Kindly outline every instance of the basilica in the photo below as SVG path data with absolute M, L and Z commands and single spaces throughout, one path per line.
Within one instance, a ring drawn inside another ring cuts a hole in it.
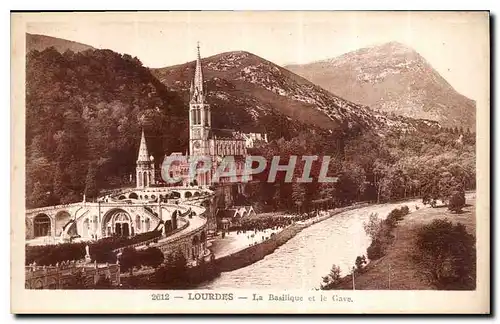
M 211 108 L 207 101 L 207 91 L 204 85 L 203 75 L 199 45 L 198 44 L 195 72 L 190 89 L 189 114 L 189 147 L 186 155 L 179 152 L 175 152 L 165 155 L 165 158 L 172 158 L 177 161 L 169 166 L 169 177 L 181 179 L 177 185 L 189 186 L 187 185 L 209 186 L 213 184 L 214 174 L 222 159 L 229 156 L 234 158 L 237 182 L 241 181 L 244 171 L 247 148 L 253 147 L 257 141 L 267 142 L 267 134 L 253 133 L 243 133 L 232 130 L 212 128 L 211 115 Z M 161 173 L 166 171 L 155 169 L 154 156 L 149 156 L 143 130 L 141 138 L 139 152 L 136 167 L 136 184 L 138 189 L 164 183 Z M 211 159 L 210 171 L 198 174 L 196 179 L 190 182 L 189 167 L 191 159 L 201 156 Z M 229 178 L 222 177 L 218 179 L 219 183 L 229 182 Z

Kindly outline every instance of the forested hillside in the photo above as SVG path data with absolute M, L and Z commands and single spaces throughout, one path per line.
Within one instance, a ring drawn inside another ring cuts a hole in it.
M 85 44 L 64 39 L 43 35 L 26 33 L 26 52 L 37 50 L 38 51 L 42 51 L 48 48 L 52 47 L 58 51 L 58 52 L 63 53 L 68 50 L 75 52 L 79 52 L 91 49 L 95 49 L 93 47 Z
M 475 134 L 449 128 L 426 127 L 423 123 L 417 132 L 407 132 L 393 131 L 383 138 L 368 131 L 360 135 L 343 140 L 334 135 L 328 136 L 301 135 L 288 141 L 281 139 L 255 149 L 253 153 L 265 155 L 269 162 L 275 154 L 280 156 L 280 164 L 285 164 L 290 155 L 299 155 L 293 179 L 302 178 L 304 162 L 299 160 L 301 155 L 319 155 L 319 159 L 312 164 L 311 176 L 314 180 L 310 183 L 288 183 L 284 182 L 285 172 L 278 173 L 276 183 L 267 182 L 269 168 L 258 176 L 261 181 L 248 195 L 247 199 L 256 203 L 256 208 L 261 211 L 280 209 L 298 212 L 326 206 L 340 206 L 359 201 L 382 202 L 398 200 L 413 197 L 422 197 L 427 204 L 437 200 L 447 202 L 454 192 L 475 189 L 476 183 L 475 160 Z M 336 183 L 318 183 L 323 155 L 331 156 L 328 176 L 339 178 Z
M 305 155 L 332 156 L 329 175 L 339 177 L 338 183 L 322 184 L 317 181 L 321 164 L 313 164 L 313 183 L 284 183 L 283 174 L 279 174 L 276 183 L 267 183 L 266 173 L 261 174 L 262 180 L 246 198 L 261 209 L 309 210 L 322 201 L 340 205 L 356 201 L 383 201 L 423 195 L 427 200 L 447 199 L 454 190 L 475 188 L 475 134 L 459 129 L 441 128 L 436 122 L 400 117 L 391 117 L 329 95 L 323 89 L 306 83 L 308 91 L 296 82 L 293 75 L 268 63 L 255 70 L 248 67 L 249 79 L 239 80 L 242 74 L 236 70 L 230 74 L 219 65 L 225 60 L 207 60 L 208 78 L 206 84 L 213 110 L 212 115 L 214 125 L 248 131 L 267 131 L 271 142 L 254 150 L 252 154 L 263 154 L 270 162 L 273 155 L 281 155 L 282 163 L 291 155 Z M 130 175 L 134 173 L 141 131 L 144 126 L 149 150 L 159 164 L 165 154 L 176 151 L 185 152 L 187 147 L 188 127 L 186 89 L 191 72 L 189 64 L 155 71 L 162 83 L 137 59 L 108 50 L 88 50 L 77 53 L 69 51 L 61 53 L 53 48 L 27 53 L 26 124 L 26 202 L 28 208 L 80 201 L 85 192 L 88 198 L 96 197 L 98 190 L 130 185 Z M 303 165 L 301 161 L 296 171 L 296 177 L 301 177 Z M 287 103 L 293 103 L 294 113 L 286 110 Z M 233 70 L 239 61 L 228 62 Z M 272 90 L 261 89 L 261 83 Z
M 130 174 L 134 172 L 142 126 L 147 129 L 146 136 L 151 153 L 158 158 L 169 151 L 185 149 L 187 137 L 187 122 L 182 102 L 175 94 L 168 91 L 139 60 L 128 55 L 121 55 L 109 50 L 89 50 L 78 53 L 67 51 L 62 54 L 52 47 L 41 52 L 32 51 L 27 54 L 26 87 L 26 190 L 28 207 L 80 201 L 85 190 L 88 197 L 94 196 L 97 189 L 122 185 L 128 183 Z

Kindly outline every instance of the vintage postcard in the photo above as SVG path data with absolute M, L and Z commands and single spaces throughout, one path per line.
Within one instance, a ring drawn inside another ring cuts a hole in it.
M 490 252 L 489 165 L 490 49 L 488 12 L 113 12 L 11 13 L 12 117 L 11 312 L 18 314 L 49 313 L 223 313 L 351 314 L 370 313 L 490 313 Z

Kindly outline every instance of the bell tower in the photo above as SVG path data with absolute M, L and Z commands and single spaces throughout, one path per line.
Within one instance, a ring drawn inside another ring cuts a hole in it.
M 147 147 L 144 132 L 144 128 L 142 131 L 140 146 L 139 149 L 138 158 L 136 162 L 136 184 L 137 188 L 141 188 L 148 187 L 152 184 L 155 184 L 155 174 L 154 159 L 153 155 L 149 156 Z
M 200 47 L 198 42 L 197 51 L 197 56 L 194 79 L 192 81 L 190 91 L 189 116 L 189 155 L 209 155 L 209 145 L 208 141 L 211 125 L 211 114 L 210 107 L 206 102 L 205 91 L 203 83 L 203 76 L 201 62 Z

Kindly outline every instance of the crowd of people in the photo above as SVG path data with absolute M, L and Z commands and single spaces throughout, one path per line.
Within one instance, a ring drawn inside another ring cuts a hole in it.
M 271 215 L 268 217 L 261 215 L 257 217 L 247 218 L 242 219 L 238 222 L 233 224 L 229 229 L 231 231 L 235 231 L 238 233 L 254 232 L 256 235 L 259 231 L 263 231 L 267 229 L 272 229 L 274 230 L 286 227 L 296 222 L 300 221 L 304 221 L 318 216 L 318 212 L 312 211 L 314 212 L 305 213 L 298 215 Z

